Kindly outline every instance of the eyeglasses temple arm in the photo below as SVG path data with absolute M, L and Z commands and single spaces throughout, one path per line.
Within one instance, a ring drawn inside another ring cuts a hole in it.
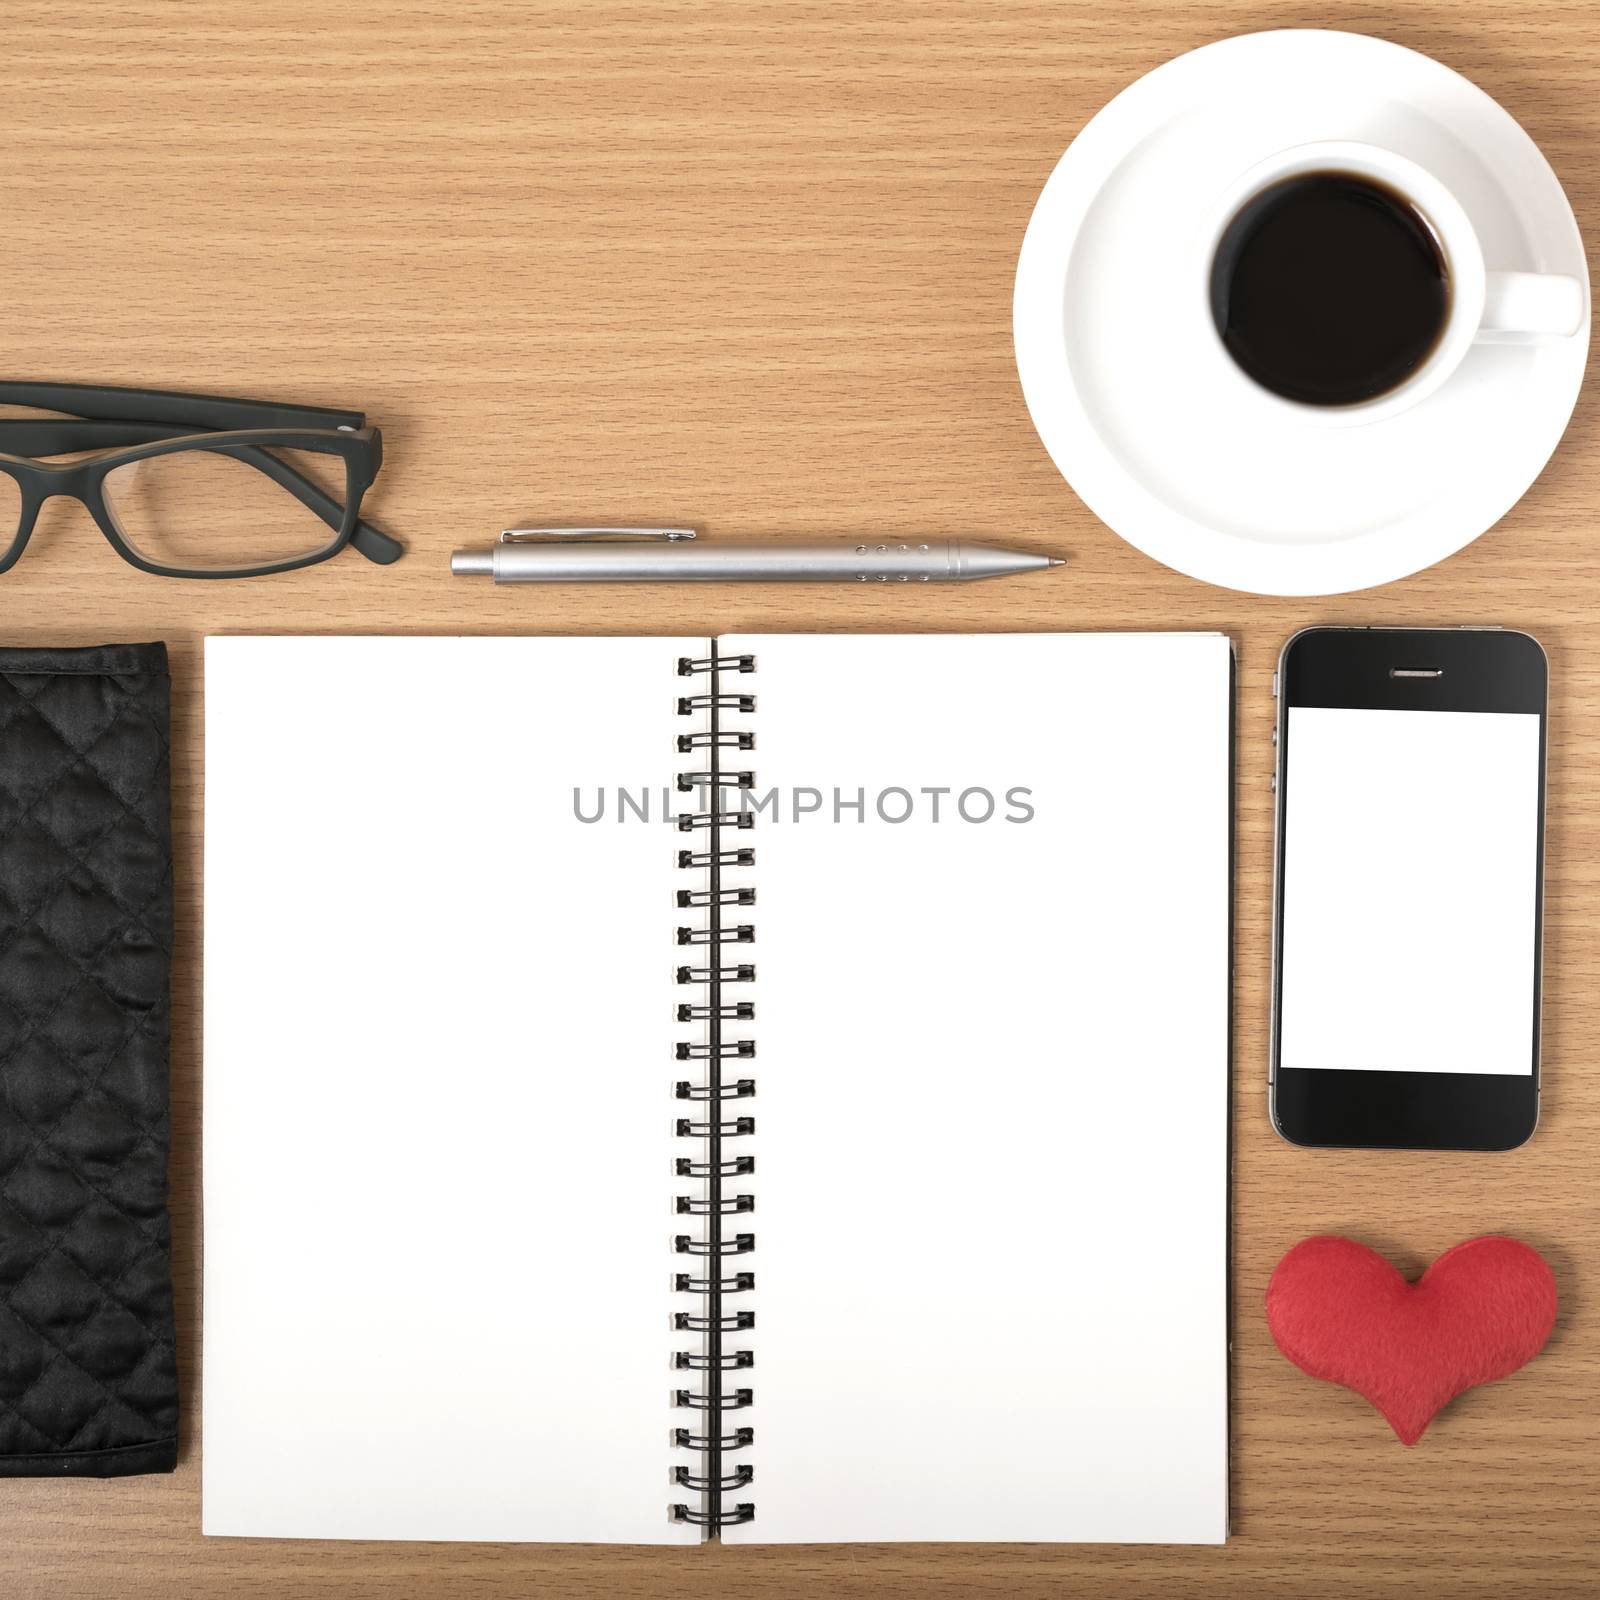
M 0 381 L 0 405 L 16 405 L 63 412 L 88 419 L 176 425 L 221 431 L 274 427 L 310 427 L 355 430 L 365 426 L 365 413 L 172 391 L 63 383 Z

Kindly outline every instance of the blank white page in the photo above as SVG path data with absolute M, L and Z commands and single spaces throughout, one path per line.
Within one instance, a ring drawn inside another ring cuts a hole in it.
M 661 824 L 577 821 L 574 787 L 592 815 L 596 788 L 671 784 L 678 642 L 663 639 L 220 638 L 206 644 L 204 1532 L 341 1538 L 695 1542 L 698 1530 L 669 1523 L 670 1424 L 671 1038 L 674 836 Z
M 754 770 L 757 798 L 777 797 L 740 842 L 755 844 L 756 1142 L 752 1270 L 752 1407 L 754 1483 L 733 1497 L 756 1504 L 755 1521 L 724 1531 L 727 1543 L 883 1540 L 1221 1542 L 1227 1533 L 1227 1253 L 1229 1052 L 1230 644 L 1219 636 L 732 637 L 721 648 L 757 654 Z

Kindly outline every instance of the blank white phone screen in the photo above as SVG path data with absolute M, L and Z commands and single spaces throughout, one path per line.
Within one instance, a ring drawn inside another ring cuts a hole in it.
M 1295 707 L 1287 712 L 1279 1064 L 1285 1068 L 1525 1074 L 1533 1071 L 1540 775 L 1539 720 L 1536 714 Z

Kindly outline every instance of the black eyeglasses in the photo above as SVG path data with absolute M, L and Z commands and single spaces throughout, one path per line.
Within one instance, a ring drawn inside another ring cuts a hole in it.
M 360 501 L 382 464 L 381 435 L 357 412 L 120 387 L 0 381 L 0 404 L 67 414 L 47 419 L 0 419 L 0 574 L 12 568 L 27 545 L 42 504 L 57 494 L 81 500 L 119 555 L 142 571 L 183 578 L 239 578 L 287 571 L 327 560 L 349 544 L 373 563 L 391 564 L 405 552 L 401 543 L 359 518 Z M 59 465 L 31 458 L 88 453 L 97 454 Z

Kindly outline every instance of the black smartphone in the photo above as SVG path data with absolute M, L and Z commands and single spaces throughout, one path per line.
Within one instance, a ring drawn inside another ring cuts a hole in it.
M 1276 676 L 1276 825 L 1273 1002 L 1269 1094 L 1272 1122 L 1284 1138 L 1299 1145 L 1474 1150 L 1507 1150 L 1529 1139 L 1537 1123 L 1548 667 L 1544 651 L 1531 635 L 1497 628 L 1390 629 L 1317 627 L 1298 632 L 1283 649 Z

